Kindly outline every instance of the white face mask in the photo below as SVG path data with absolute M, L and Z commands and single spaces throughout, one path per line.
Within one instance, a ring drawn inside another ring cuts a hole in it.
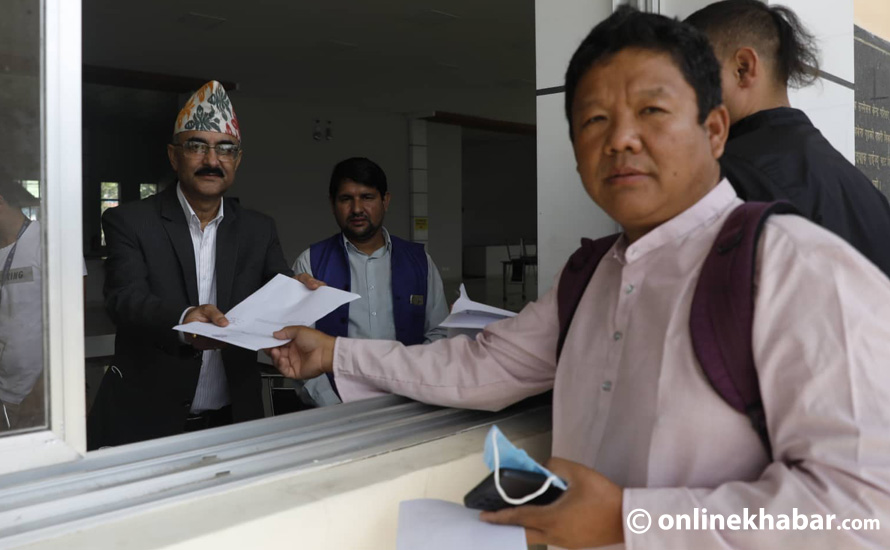
M 497 426 L 493 426 L 486 438 L 484 452 L 484 459 L 490 470 L 494 472 L 495 486 L 501 498 L 509 504 L 516 505 L 526 504 L 544 493 L 553 485 L 563 490 L 567 489 L 565 482 L 557 476 L 542 466 L 533 459 L 523 450 L 517 448 L 504 436 Z M 500 482 L 500 468 L 509 468 L 543 474 L 548 477 L 539 489 L 521 498 L 510 497 L 503 489 Z

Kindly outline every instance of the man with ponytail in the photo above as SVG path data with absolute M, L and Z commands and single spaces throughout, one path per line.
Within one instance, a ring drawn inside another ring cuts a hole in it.
M 890 248 L 885 244 L 890 232 L 890 203 L 865 176 L 829 143 L 803 112 L 790 106 L 787 87 L 804 87 L 819 79 L 818 52 L 813 35 L 808 32 L 791 9 L 754 0 L 725 0 L 711 4 L 688 17 L 686 21 L 708 35 L 722 68 L 722 95 L 730 116 L 730 134 L 720 163 L 724 174 L 742 199 L 752 201 L 788 200 L 805 216 L 846 240 L 886 274 L 890 274 Z

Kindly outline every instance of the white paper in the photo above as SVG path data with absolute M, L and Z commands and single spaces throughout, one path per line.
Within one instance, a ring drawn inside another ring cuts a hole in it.
M 435 499 L 420 499 L 400 502 L 396 550 L 527 550 L 524 528 L 516 526 L 493 525 L 478 520 L 480 511 L 468 509 L 459 504 Z
M 461 284 L 459 297 L 452 307 L 452 313 L 439 326 L 450 328 L 482 329 L 489 324 L 503 319 L 516 316 L 516 313 L 470 300 L 466 292 L 465 286 Z
M 255 351 L 282 345 L 288 341 L 275 339 L 272 334 L 286 326 L 295 325 L 309 325 L 346 303 L 359 299 L 360 295 L 324 286 L 313 291 L 308 289 L 300 282 L 290 277 L 279 274 L 225 314 L 229 322 L 227 327 L 219 327 L 211 323 L 195 322 L 174 326 L 174 330 L 203 336 Z

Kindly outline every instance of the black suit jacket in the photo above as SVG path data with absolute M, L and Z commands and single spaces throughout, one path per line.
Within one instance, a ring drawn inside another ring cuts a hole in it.
M 171 186 L 160 194 L 106 211 L 102 221 L 107 245 L 106 276 L 104 291 L 106 307 L 117 327 L 114 359 L 101 384 L 88 420 L 88 447 L 92 449 L 181 433 L 196 389 L 201 365 L 201 353 L 179 341 L 179 332 L 172 330 L 188 307 L 199 305 L 194 250 L 185 215 L 176 193 L 176 186 Z M 278 273 L 292 274 L 284 259 L 273 219 L 242 207 L 236 200 L 225 198 L 224 216 L 217 230 L 216 250 L 217 305 L 224 313 L 255 291 Z M 261 382 L 255 352 L 228 345 L 222 353 L 231 398 L 233 421 L 239 422 L 262 417 Z

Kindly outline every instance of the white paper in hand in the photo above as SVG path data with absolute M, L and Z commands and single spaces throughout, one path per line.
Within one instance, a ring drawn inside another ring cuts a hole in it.
M 466 292 L 465 286 L 461 284 L 459 297 L 452 307 L 452 313 L 439 326 L 450 328 L 481 329 L 489 324 L 503 319 L 516 316 L 516 313 L 470 300 Z
M 294 279 L 280 274 L 225 314 L 229 322 L 227 327 L 219 327 L 211 323 L 193 322 L 173 327 L 174 330 L 196 334 L 255 351 L 282 345 L 287 341 L 275 339 L 272 334 L 285 326 L 294 325 L 309 325 L 346 303 L 359 299 L 359 295 L 325 286 L 313 291 Z
M 400 502 L 396 550 L 527 550 L 524 528 L 516 526 L 492 525 L 479 520 L 479 511 L 468 509 L 456 503 L 432 499 L 420 499 Z

